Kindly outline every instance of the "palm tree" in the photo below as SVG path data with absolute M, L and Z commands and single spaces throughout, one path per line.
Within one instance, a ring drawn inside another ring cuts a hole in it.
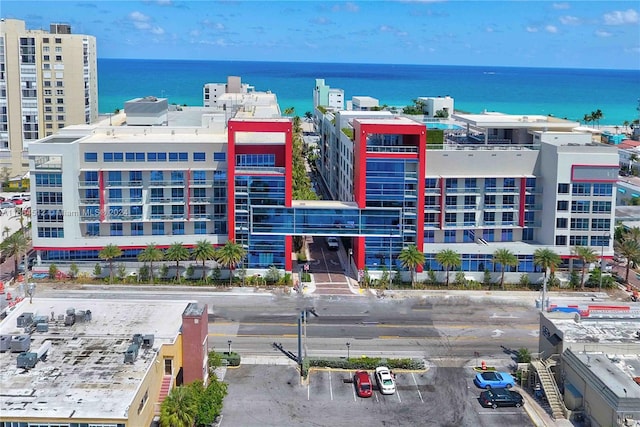
M 626 266 L 625 278 L 625 282 L 628 283 L 630 268 L 632 264 L 637 264 L 640 260 L 640 244 L 636 239 L 626 238 L 620 242 L 616 242 L 616 248 L 619 253 L 627 259 Z
M 307 110 L 304 114 L 305 118 L 310 122 L 312 120 L 313 116 L 312 112 L 308 111 Z
M 233 267 L 240 263 L 244 259 L 246 255 L 246 251 L 241 244 L 236 243 L 232 240 L 228 240 L 223 247 L 218 250 L 216 255 L 216 259 L 218 263 L 225 266 L 229 268 L 230 283 L 231 287 L 233 276 Z
M 289 116 L 293 115 L 295 111 L 295 108 L 293 107 L 289 107 L 284 110 L 284 115 Z
M 150 275 L 151 283 L 154 283 L 153 263 L 160 261 L 164 259 L 164 254 L 154 243 L 150 243 L 152 244 L 147 245 L 143 251 L 138 254 L 138 260 L 139 260 L 145 263 L 148 262 L 150 263 Z
M 18 264 L 21 256 L 26 253 L 29 249 L 30 245 L 24 234 L 20 233 L 15 233 L 1 242 L 0 245 L 0 251 L 4 256 L 8 258 L 14 256 L 14 279 L 18 274 Z
M 634 163 L 638 162 L 639 158 L 637 154 L 634 153 L 630 155 L 629 160 L 629 174 L 632 174 L 633 166 Z
M 194 425 L 197 411 L 197 403 L 193 396 L 186 387 L 180 386 L 172 390 L 167 396 L 161 405 L 160 422 L 160 427 L 191 427 Z
M 597 255 L 593 249 L 589 247 L 581 246 L 576 246 L 573 250 L 574 255 L 575 255 L 580 259 L 582 263 L 581 274 L 581 290 L 584 290 L 585 276 L 587 265 L 597 260 Z
M 8 237 L 10 236 L 11 231 L 10 227 L 6 226 L 3 229 L 2 234 L 3 238 Z
M 113 244 L 106 245 L 99 253 L 98 257 L 108 262 L 109 264 L 110 275 L 110 279 L 109 283 L 111 284 L 113 279 L 113 260 L 122 256 L 122 250 L 118 246 Z
M 628 127 L 630 123 L 628 120 L 625 120 L 623 123 L 624 129 L 625 129 L 625 133 L 626 135 L 628 131 Z
M 193 248 L 192 255 L 196 261 L 202 261 L 203 277 L 206 282 L 206 268 L 205 263 L 206 261 L 214 259 L 217 253 L 211 243 L 206 240 L 201 240 L 196 242 L 196 246 Z
M 540 248 L 535 251 L 533 256 L 534 264 L 542 268 L 544 272 L 544 278 L 546 283 L 547 274 L 547 270 L 550 269 L 552 274 L 561 261 L 560 256 L 552 250 L 547 248 Z
M 184 261 L 189 260 L 191 255 L 189 250 L 180 243 L 176 242 L 169 246 L 166 250 L 164 255 L 167 260 L 176 262 L 176 282 L 179 282 L 179 277 L 180 261 Z
M 585 126 L 587 126 L 589 122 L 593 121 L 592 120 L 592 116 L 591 115 L 585 114 L 583 118 L 584 123 L 585 121 Z
M 446 286 L 449 287 L 449 273 L 450 269 L 454 268 L 458 268 L 461 264 L 461 258 L 459 254 L 453 250 L 449 249 L 444 249 L 437 253 L 435 257 L 436 261 L 444 267 L 446 272 Z
M 409 269 L 411 272 L 411 279 L 412 287 L 416 286 L 415 285 L 415 271 L 418 266 L 422 266 L 425 261 L 425 256 L 423 252 L 419 250 L 415 245 L 411 245 L 402 249 L 398 257 L 403 267 Z
M 501 267 L 501 279 L 500 286 L 504 291 L 504 280 L 505 266 L 514 267 L 518 265 L 518 260 L 517 256 L 507 249 L 503 248 L 502 249 L 498 249 L 494 252 L 493 257 L 494 263 L 499 263 Z

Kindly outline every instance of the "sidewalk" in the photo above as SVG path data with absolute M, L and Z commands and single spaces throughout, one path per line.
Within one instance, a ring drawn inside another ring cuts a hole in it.
M 574 425 L 568 420 L 564 419 L 558 420 L 554 420 L 546 410 L 540 406 L 540 404 L 526 391 L 516 387 L 515 389 L 522 395 L 525 401 L 524 408 L 533 423 L 537 427 L 571 427 Z

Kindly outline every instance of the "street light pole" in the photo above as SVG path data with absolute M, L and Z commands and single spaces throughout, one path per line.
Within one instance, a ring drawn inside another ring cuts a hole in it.
M 606 232 L 603 236 L 601 243 L 600 269 L 599 291 L 602 291 L 603 278 L 604 270 L 604 252 L 605 240 L 607 244 L 607 247 L 609 242 L 610 237 L 610 233 Z
M 350 359 L 350 347 L 351 343 L 349 342 L 346 343 L 347 351 L 347 361 L 351 360 Z
M 228 345 L 228 350 L 227 354 L 230 355 L 231 351 L 230 352 L 232 340 L 229 340 L 227 341 Z

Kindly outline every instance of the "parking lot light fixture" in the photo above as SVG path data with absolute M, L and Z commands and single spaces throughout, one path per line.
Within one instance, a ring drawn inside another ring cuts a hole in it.
M 230 352 L 232 341 L 233 340 L 228 340 L 227 342 L 228 346 L 228 350 L 227 354 L 230 355 L 231 351 Z
M 350 347 L 351 343 L 350 342 L 346 342 L 347 352 L 347 361 L 351 360 L 350 359 Z

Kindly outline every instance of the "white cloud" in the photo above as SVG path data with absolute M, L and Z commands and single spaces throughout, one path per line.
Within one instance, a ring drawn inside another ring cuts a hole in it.
M 329 19 L 325 17 L 317 17 L 312 21 L 315 23 L 321 25 L 327 25 L 332 24 L 332 21 Z
M 347 2 L 345 5 L 345 10 L 349 11 L 350 12 L 354 12 L 354 13 L 359 11 L 359 6 L 356 4 L 351 2 Z
M 129 15 L 130 19 L 137 22 L 146 22 L 150 21 L 150 18 L 146 15 L 140 12 L 136 11 L 129 13 Z
M 565 25 L 577 25 L 581 23 L 581 22 L 580 18 L 573 16 L 566 15 L 559 18 L 560 22 Z
M 561 10 L 565 10 L 570 8 L 569 4 L 567 3 L 554 3 L 553 6 L 554 9 Z
M 485 30 L 485 32 L 489 33 L 493 33 L 494 31 L 495 30 L 491 27 L 486 27 Z
M 614 25 L 635 24 L 639 22 L 639 16 L 637 10 L 629 9 L 625 11 L 615 11 L 608 13 L 604 14 L 603 18 L 606 25 Z
M 613 34 L 605 30 L 596 30 L 595 33 L 596 36 L 599 37 L 609 37 Z
M 546 26 L 545 27 L 545 31 L 549 32 L 550 33 L 557 33 L 558 31 L 557 27 L 553 25 L 548 25 Z
M 382 25 L 379 27 L 379 31 L 384 32 L 392 32 L 396 30 L 391 26 L 386 25 Z
M 539 31 L 537 27 L 527 26 L 526 29 L 527 32 L 531 33 L 535 33 Z
M 163 28 L 159 27 L 156 26 L 151 29 L 151 33 L 157 35 L 161 35 L 165 32 Z

